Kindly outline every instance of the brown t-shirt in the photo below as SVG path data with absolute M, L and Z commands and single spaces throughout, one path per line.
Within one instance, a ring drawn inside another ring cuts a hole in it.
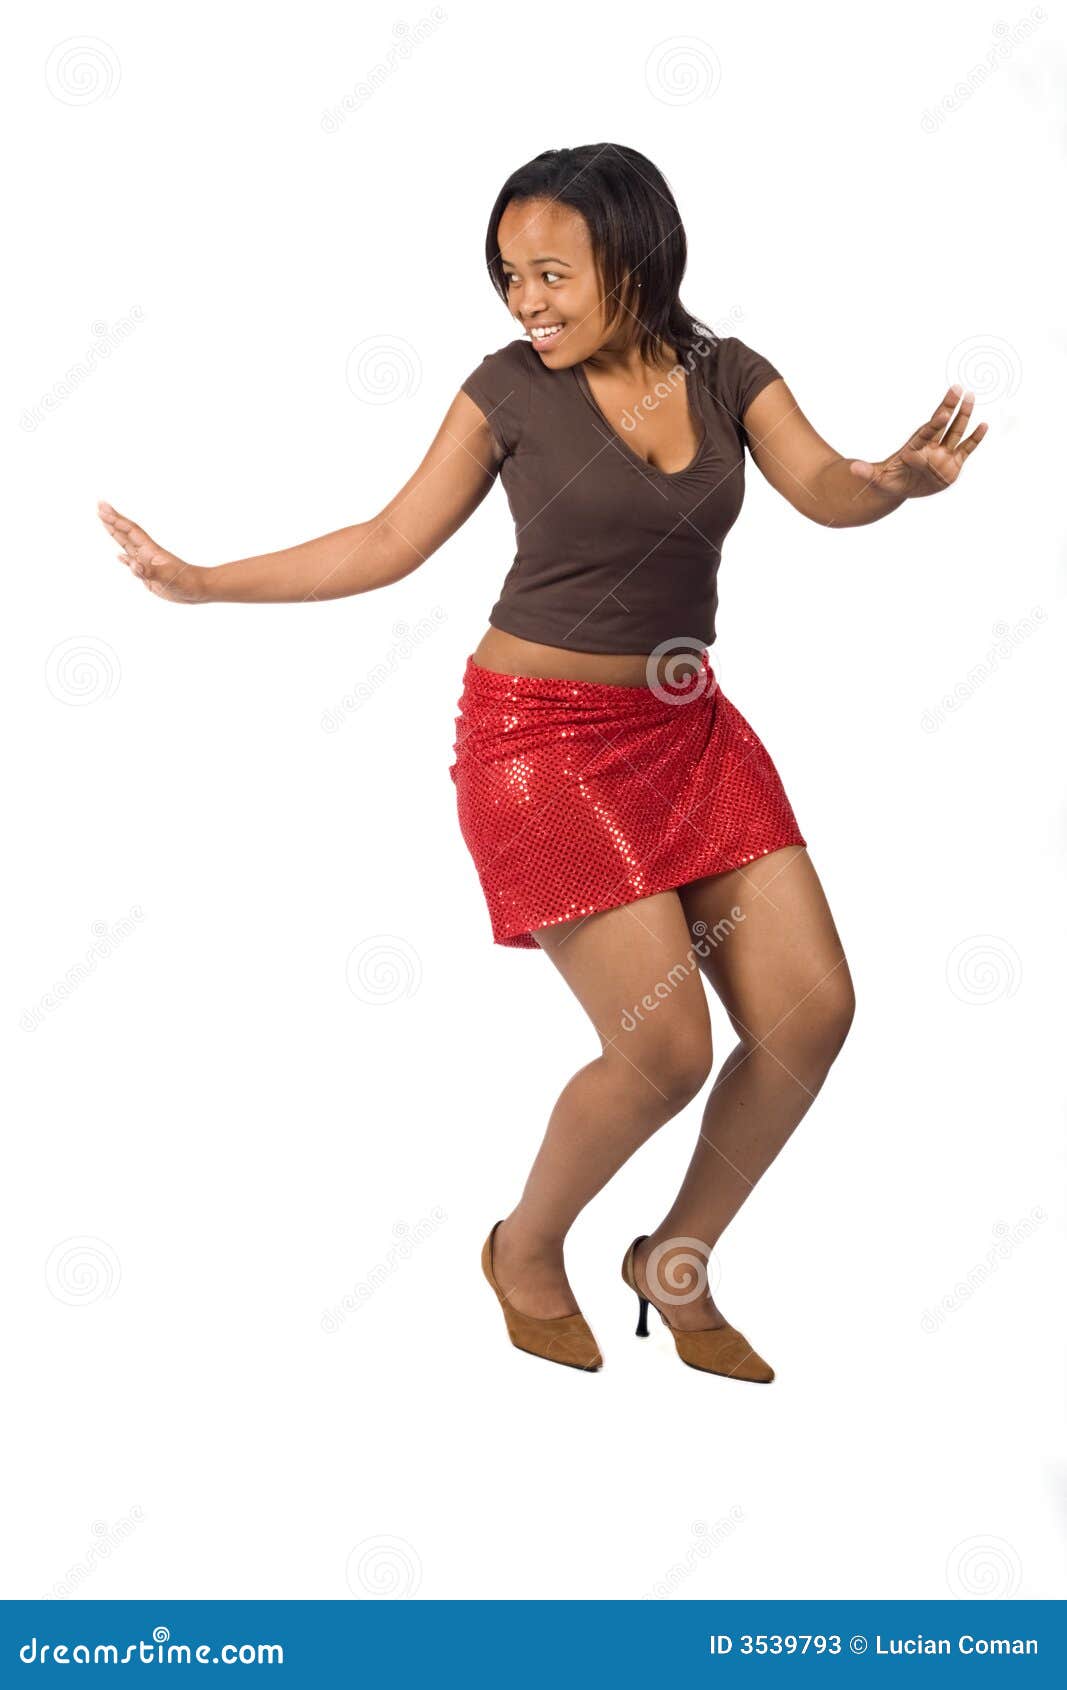
M 744 490 L 744 408 L 779 373 L 769 361 L 734 337 L 703 341 L 707 351 L 683 353 L 664 381 L 685 378 L 700 445 L 690 465 L 675 474 L 648 465 L 600 410 L 581 363 L 554 372 L 526 339 L 516 339 L 485 358 L 461 385 L 482 411 L 504 455 L 498 469 L 516 527 L 517 553 L 488 619 L 493 626 L 532 641 L 593 653 L 648 653 L 663 642 L 714 642 L 718 568 L 723 540 L 740 511 Z

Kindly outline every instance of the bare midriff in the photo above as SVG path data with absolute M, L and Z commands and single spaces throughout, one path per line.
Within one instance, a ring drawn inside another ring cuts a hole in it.
M 583 652 L 529 641 L 489 625 L 472 655 L 474 662 L 484 668 L 504 674 L 588 681 L 609 685 L 644 686 L 652 684 L 647 653 L 624 654 Z M 677 685 L 700 668 L 699 655 L 662 653 L 656 664 L 656 682 L 661 685 L 667 679 Z

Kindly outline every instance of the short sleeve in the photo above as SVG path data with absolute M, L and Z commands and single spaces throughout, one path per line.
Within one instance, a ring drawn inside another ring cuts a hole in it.
M 775 379 L 781 379 L 780 371 L 764 356 L 732 336 L 720 340 L 716 376 L 717 395 L 740 429 L 746 408 L 762 389 Z
M 529 405 L 530 388 L 529 349 L 524 341 L 518 340 L 486 356 L 461 384 L 461 390 L 469 396 L 483 413 L 493 436 L 506 456 L 513 454 L 520 442 Z

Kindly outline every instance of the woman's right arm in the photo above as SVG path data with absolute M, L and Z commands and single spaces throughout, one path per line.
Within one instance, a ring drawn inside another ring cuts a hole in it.
M 463 524 L 486 496 L 499 466 L 500 453 L 481 410 L 459 390 L 416 472 L 376 517 L 280 551 L 208 567 L 192 565 L 161 547 L 147 532 L 103 502 L 97 507 L 101 521 L 122 548 L 119 557 L 156 595 L 177 602 L 297 602 L 342 598 L 387 585 L 413 572 Z

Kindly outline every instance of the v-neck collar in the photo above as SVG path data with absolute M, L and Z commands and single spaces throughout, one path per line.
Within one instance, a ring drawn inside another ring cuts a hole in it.
M 651 463 L 636 452 L 608 419 L 593 394 L 583 362 L 569 367 L 579 391 L 599 421 L 610 430 L 612 438 L 644 472 L 668 482 L 680 480 L 699 467 L 709 446 L 709 433 L 706 416 L 699 402 L 694 406 L 694 389 L 691 372 L 687 370 L 684 375 L 686 394 L 690 414 L 700 425 L 702 432 L 693 458 L 687 465 L 676 471 L 666 471 Z

